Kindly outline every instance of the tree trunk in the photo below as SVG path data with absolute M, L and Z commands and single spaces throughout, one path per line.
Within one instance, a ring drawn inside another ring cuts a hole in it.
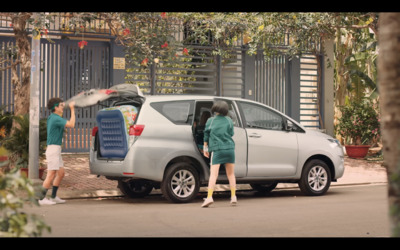
M 336 34 L 336 66 L 336 79 L 335 100 L 335 107 L 337 108 L 340 106 L 344 105 L 345 96 L 346 92 L 346 80 L 344 74 L 344 62 L 345 56 L 343 52 L 346 48 L 344 47 L 346 46 L 341 43 L 342 35 L 340 28 L 341 27 L 337 27 Z
M 382 139 L 383 145 L 384 163 L 387 169 L 388 179 L 388 192 L 390 212 L 392 237 L 400 237 L 400 56 L 400 13 L 380 13 L 379 41 L 378 78 L 380 93 Z
M 30 86 L 31 64 L 31 47 L 28 35 L 26 30 L 26 26 L 27 20 L 32 15 L 29 13 L 15 14 L 12 18 L 12 22 L 17 45 L 19 52 L 20 62 L 20 74 L 21 78 L 19 78 L 16 65 L 12 69 L 12 78 L 11 80 L 13 85 L 14 99 L 14 115 L 21 115 L 29 113 L 30 93 Z
M 340 27 L 336 27 L 336 46 L 335 55 L 336 73 L 335 77 L 336 81 L 335 89 L 334 110 L 334 125 L 337 126 L 338 122 L 342 115 L 340 109 L 340 107 L 345 105 L 345 101 L 347 93 L 347 84 L 349 76 L 345 73 L 346 69 L 344 65 L 346 58 L 351 54 L 352 50 L 352 39 L 351 34 L 346 34 L 346 39 L 343 44 L 342 41 L 343 34 Z M 344 140 L 338 132 L 336 132 L 336 137 L 340 140 L 342 144 L 344 144 Z

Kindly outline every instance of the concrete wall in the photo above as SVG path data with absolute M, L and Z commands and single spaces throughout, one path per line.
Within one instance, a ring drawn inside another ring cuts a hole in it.
M 323 115 L 324 126 L 327 134 L 334 136 L 334 123 L 333 125 L 334 117 L 334 40 L 326 40 L 323 44 L 325 51 L 323 73 L 323 82 L 322 86 L 323 86 L 322 92 L 323 98 L 323 104 L 322 109 L 324 116 Z

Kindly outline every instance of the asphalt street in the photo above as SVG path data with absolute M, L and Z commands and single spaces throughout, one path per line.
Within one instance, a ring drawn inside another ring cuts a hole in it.
M 67 200 L 67 203 L 50 206 L 33 207 L 26 207 L 26 212 L 36 214 L 42 217 L 46 223 L 52 227 L 52 232 L 43 236 L 48 237 L 386 237 L 390 236 L 389 227 L 387 189 L 386 184 L 371 184 L 367 185 L 341 186 L 332 187 L 326 195 L 317 197 L 303 196 L 298 189 L 278 189 L 266 196 L 261 196 L 253 191 L 238 191 L 238 205 L 234 207 L 229 206 L 229 192 L 220 192 L 216 194 L 214 199 L 215 203 L 210 208 L 201 208 L 202 196 L 198 197 L 194 202 L 185 204 L 176 204 L 167 202 L 161 195 L 154 194 L 142 199 L 131 199 L 119 197 L 80 199 Z

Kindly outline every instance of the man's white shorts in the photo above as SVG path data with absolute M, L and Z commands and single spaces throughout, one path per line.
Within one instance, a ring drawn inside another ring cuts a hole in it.
M 48 145 L 46 151 L 47 169 L 50 170 L 58 170 L 64 165 L 63 162 L 61 155 L 61 146 L 59 145 Z

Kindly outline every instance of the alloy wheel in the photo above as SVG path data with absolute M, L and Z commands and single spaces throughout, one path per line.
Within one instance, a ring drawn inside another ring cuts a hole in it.
M 311 168 L 308 174 L 308 183 L 310 187 L 311 188 L 315 191 L 320 191 L 325 188 L 328 182 L 328 174 L 324 167 L 317 165 Z
M 174 175 L 171 180 L 171 187 L 175 195 L 181 198 L 185 198 L 191 195 L 195 189 L 196 184 L 195 179 L 195 178 L 191 172 L 187 170 L 182 169 L 182 170 L 177 171 Z

